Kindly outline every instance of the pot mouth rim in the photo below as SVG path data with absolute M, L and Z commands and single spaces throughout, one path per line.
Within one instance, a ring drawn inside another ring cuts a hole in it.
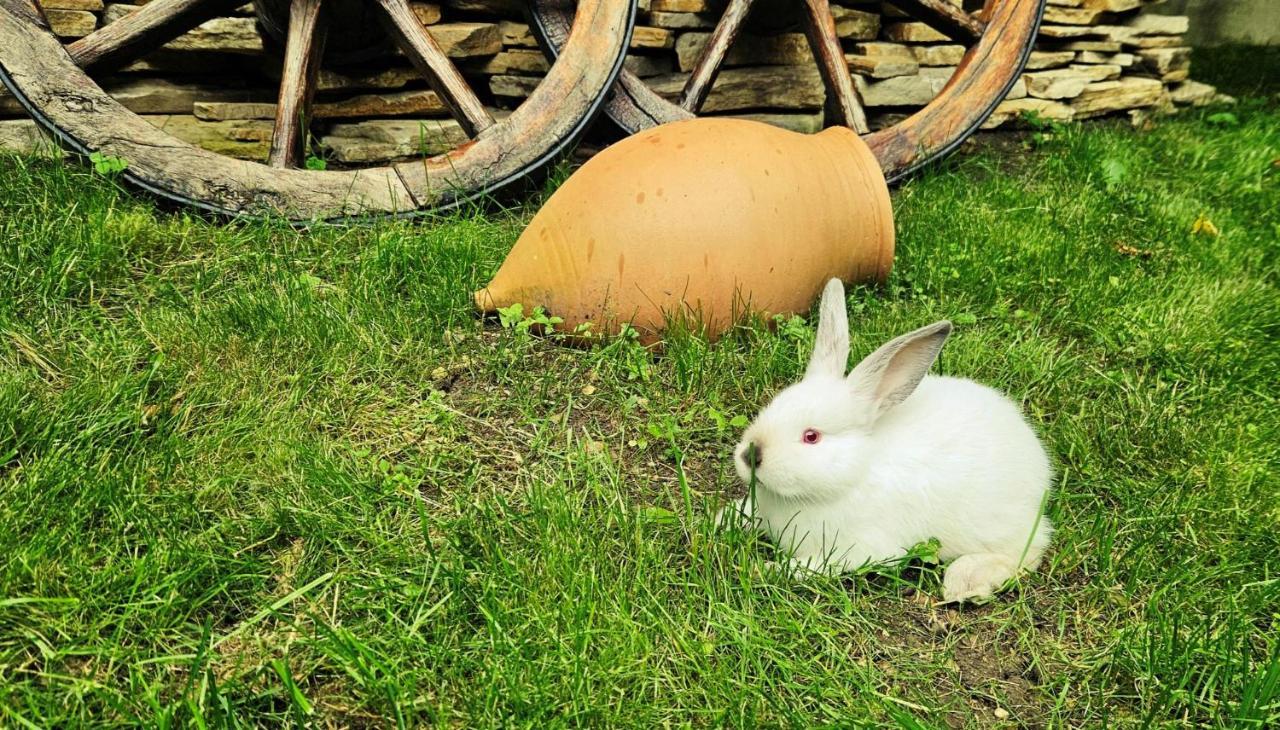
M 818 138 L 823 138 L 833 143 L 846 146 L 850 155 L 849 165 L 858 168 L 874 202 L 873 206 L 880 234 L 876 236 L 879 243 L 874 269 L 874 278 L 882 282 L 887 278 L 892 268 L 896 246 L 896 226 L 889 183 L 880 162 L 864 139 L 852 129 L 837 125 L 825 128 L 811 136 Z

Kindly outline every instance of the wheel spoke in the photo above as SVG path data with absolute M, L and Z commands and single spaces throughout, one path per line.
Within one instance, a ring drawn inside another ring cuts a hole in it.
M 75 62 L 82 68 L 98 65 L 122 65 L 140 57 L 210 19 L 225 13 L 243 4 L 243 0 L 154 0 L 141 8 L 99 29 L 67 46 L 67 50 Z
M 806 13 L 805 22 L 806 35 L 816 60 L 827 91 L 827 116 L 829 120 L 852 129 L 859 134 L 867 134 L 869 130 L 865 113 L 858 98 L 836 30 L 828 0 L 805 0 L 804 4 Z
M 473 137 L 494 124 L 494 120 L 458 70 L 416 17 L 406 0 L 375 0 L 376 4 L 384 11 L 387 27 L 397 44 L 450 109 L 454 117 L 468 135 Z
M 968 14 L 960 7 L 945 0 L 891 0 L 891 4 L 906 13 L 932 26 L 956 40 L 973 42 L 980 38 L 985 29 L 986 23 Z
M 311 116 L 311 104 L 316 84 L 316 78 L 325 41 L 327 22 L 322 0 L 292 0 L 289 13 L 288 31 L 271 146 L 268 161 L 271 166 L 279 168 L 298 167 L 302 159 Z
M 695 113 L 701 108 L 719 72 L 727 51 L 738 35 L 751 9 L 753 0 L 729 0 L 726 10 L 699 55 L 681 93 L 678 105 L 687 111 Z

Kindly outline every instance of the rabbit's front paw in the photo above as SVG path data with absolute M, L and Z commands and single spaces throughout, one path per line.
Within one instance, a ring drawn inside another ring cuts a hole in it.
M 943 581 L 943 597 L 945 602 L 980 601 L 989 598 L 1007 581 L 1016 575 L 1015 561 L 1005 556 L 992 553 L 974 553 L 958 557 L 947 567 Z

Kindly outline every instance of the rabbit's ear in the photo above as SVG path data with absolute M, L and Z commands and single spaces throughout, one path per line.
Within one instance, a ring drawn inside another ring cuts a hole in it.
M 817 375 L 827 375 L 838 378 L 843 377 L 846 371 L 849 349 L 849 339 L 848 320 L 843 285 L 839 279 L 833 278 L 827 284 L 822 294 L 819 323 L 816 335 L 814 350 L 806 370 L 805 377 Z
M 860 362 L 849 375 L 848 382 L 855 393 L 866 397 L 869 401 L 873 420 L 908 397 L 918 385 L 935 361 L 952 328 L 951 322 L 943 320 L 929 325 L 891 340 Z

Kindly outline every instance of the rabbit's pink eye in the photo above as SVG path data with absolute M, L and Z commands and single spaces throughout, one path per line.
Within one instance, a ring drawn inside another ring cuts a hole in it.
M 804 431 L 802 438 L 804 443 L 809 444 L 815 444 L 820 441 L 821 435 L 819 432 L 813 429 L 808 429 Z

